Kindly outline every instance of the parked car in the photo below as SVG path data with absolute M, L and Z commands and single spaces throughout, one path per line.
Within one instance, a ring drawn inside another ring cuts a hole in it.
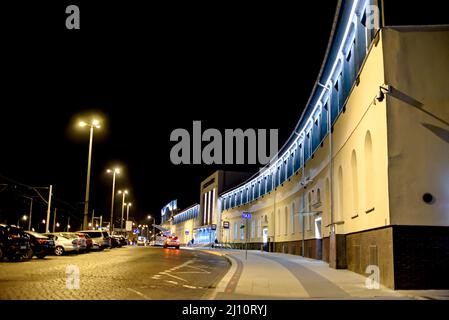
M 177 236 L 173 235 L 172 235 L 170 236 L 169 236 L 165 239 L 163 247 L 165 248 L 169 247 L 173 247 L 177 249 L 179 249 L 180 245 L 180 242 Z
M 128 241 L 126 239 L 123 235 L 112 235 L 111 238 L 114 238 L 117 242 L 117 246 L 120 247 L 128 245 Z
M 44 235 L 54 240 L 55 244 L 55 249 L 54 251 L 55 255 L 60 256 L 64 254 L 65 253 L 78 253 L 80 247 L 78 241 L 74 238 L 64 233 L 45 233 Z
M 5 257 L 11 260 L 20 260 L 27 252 L 30 248 L 30 241 L 27 235 L 23 231 L 22 229 L 15 226 L 10 225 L 0 224 L 0 261 Z
M 88 234 L 84 233 L 76 233 L 77 236 L 81 238 L 85 239 L 86 245 L 85 253 L 86 252 L 90 252 L 92 250 L 93 246 L 93 241 Z
M 36 256 L 40 259 L 42 259 L 46 256 L 54 253 L 55 248 L 55 244 L 54 240 L 42 234 L 35 232 L 29 231 L 25 231 L 25 234 L 29 237 L 30 241 L 30 247 L 24 256 L 26 259 L 30 259 L 34 256 Z
M 119 240 L 122 246 L 124 246 L 128 245 L 128 240 L 123 236 L 119 236 Z
M 88 234 L 88 236 L 92 239 L 93 243 L 93 249 L 102 250 L 111 247 L 110 238 L 108 232 L 96 230 L 87 230 L 83 231 L 79 231 L 79 233 L 83 233 Z
M 69 238 L 76 240 L 78 244 L 80 253 L 85 253 L 87 250 L 87 242 L 85 237 L 82 237 L 77 234 L 79 233 L 73 232 L 63 232 L 62 235 L 64 235 Z
M 115 235 L 113 235 L 110 237 L 111 241 L 111 248 L 116 248 L 116 247 L 118 248 L 122 246 L 122 244 L 121 244 L 119 236 Z

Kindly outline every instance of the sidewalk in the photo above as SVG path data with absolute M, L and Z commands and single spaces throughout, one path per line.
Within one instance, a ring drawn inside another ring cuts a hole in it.
M 449 299 L 449 291 L 435 290 L 411 291 L 395 291 L 382 286 L 378 289 L 368 289 L 365 284 L 366 277 L 347 270 L 338 270 L 330 268 L 325 262 L 294 255 L 262 252 L 257 250 L 248 250 L 248 255 L 246 260 L 244 250 L 197 248 L 188 248 L 192 250 L 200 250 L 211 254 L 220 255 L 230 260 L 232 265 L 229 271 L 218 284 L 210 299 L 228 299 L 232 300 L 239 299 L 351 299 Z

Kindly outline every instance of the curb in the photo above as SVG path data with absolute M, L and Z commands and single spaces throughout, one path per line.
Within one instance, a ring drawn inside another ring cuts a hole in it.
M 208 300 L 215 300 L 218 293 L 225 292 L 225 290 L 233 278 L 237 271 L 238 264 L 236 260 L 225 253 L 223 253 L 211 250 L 205 250 L 197 249 L 198 251 L 213 255 L 220 256 L 226 259 L 231 266 L 227 273 L 220 280 L 215 282 L 212 286 L 213 291 L 203 297 Z M 193 247 L 191 250 L 195 250 Z

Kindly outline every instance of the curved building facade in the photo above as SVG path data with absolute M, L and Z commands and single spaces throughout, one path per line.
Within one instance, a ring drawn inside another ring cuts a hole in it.
M 262 170 L 242 183 L 229 188 L 217 188 L 205 180 L 202 185 L 198 218 L 192 219 L 193 229 L 207 227 L 210 242 L 215 239 L 234 248 L 244 248 L 295 254 L 326 261 L 334 268 L 345 268 L 364 275 L 374 268 L 378 270 L 380 282 L 385 286 L 396 289 L 426 288 L 430 289 L 449 288 L 449 280 L 445 271 L 449 266 L 449 91 L 447 87 L 449 76 L 449 26 L 381 27 L 381 9 L 375 0 L 354 0 L 339 2 L 327 51 L 313 91 L 293 133 L 274 159 Z M 217 173 L 213 183 L 220 184 L 220 177 Z M 244 213 L 250 213 L 251 219 L 244 219 Z
M 396 27 L 376 28 L 380 23 L 367 23 L 368 19 L 373 19 L 373 1 L 343 1 L 339 10 L 329 48 L 314 90 L 293 134 L 270 165 L 252 178 L 219 196 L 220 218 L 229 228 L 221 229 L 220 240 L 236 248 L 248 248 L 302 255 L 308 257 L 328 261 L 332 268 L 346 268 L 366 276 L 373 266 L 379 269 L 381 283 L 391 288 L 401 289 L 420 288 L 449 288 L 449 281 L 444 280 L 444 269 L 449 267 L 449 138 L 449 94 L 444 88 L 449 76 L 449 29 L 445 27 Z M 247 221 L 241 217 L 244 212 L 251 212 L 251 219 Z

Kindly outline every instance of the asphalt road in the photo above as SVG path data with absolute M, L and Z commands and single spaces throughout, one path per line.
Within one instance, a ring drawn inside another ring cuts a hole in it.
M 145 247 L 124 247 L 105 251 L 57 257 L 49 256 L 42 260 L 34 258 L 30 261 L 18 262 L 0 261 L 0 300 L 11 299 L 74 299 L 89 300 L 116 299 L 120 300 L 127 299 L 137 300 L 146 299 L 162 300 L 169 299 L 207 299 L 212 292 L 214 287 L 228 270 L 230 266 L 227 260 L 222 257 L 191 250 L 181 250 Z M 79 277 L 75 276 L 79 269 Z

